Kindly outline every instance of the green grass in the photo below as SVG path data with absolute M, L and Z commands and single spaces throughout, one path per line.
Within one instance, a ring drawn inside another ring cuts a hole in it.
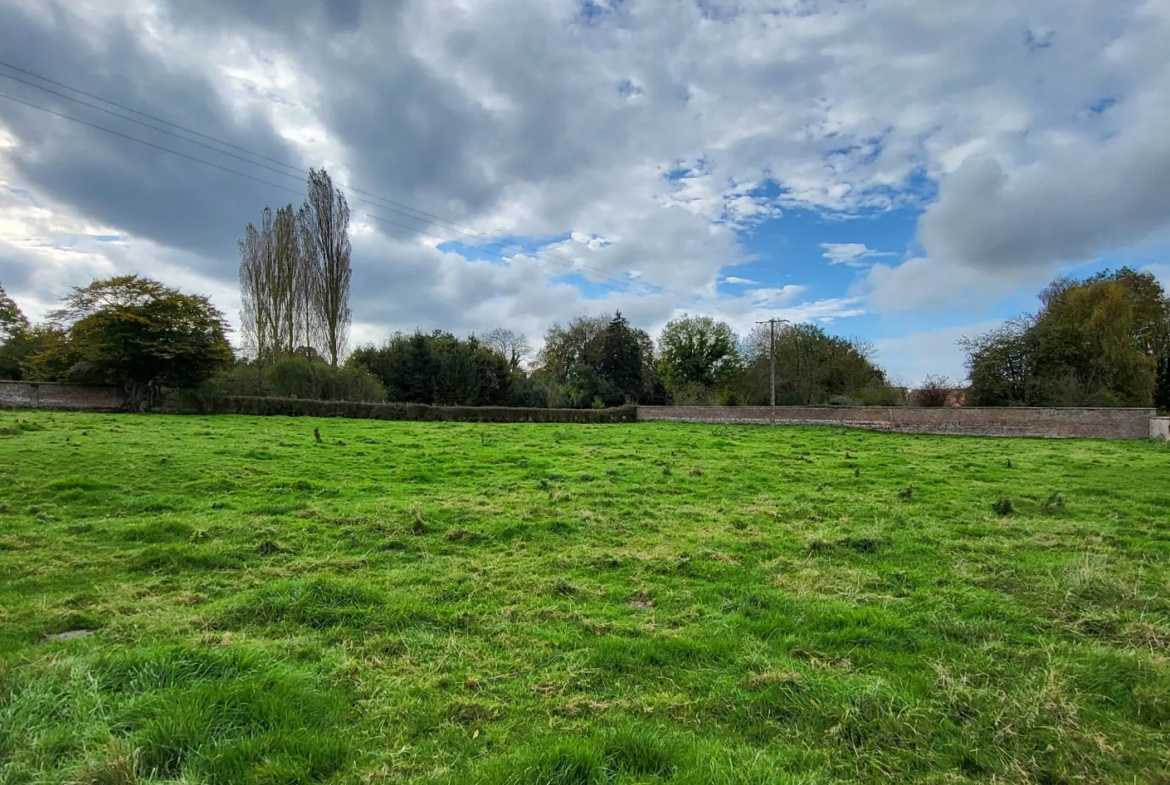
M 946 438 L 813 429 L 647 424 L 626 426 L 413 424 L 363 421 L 131 416 L 0 412 L 0 783 L 470 783 L 531 785 L 608 783 L 1170 782 L 1170 449 L 1151 443 Z M 95 633 L 65 641 L 48 637 L 80 629 Z

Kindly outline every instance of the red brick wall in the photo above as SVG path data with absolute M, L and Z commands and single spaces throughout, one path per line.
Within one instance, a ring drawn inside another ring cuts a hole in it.
M 120 409 L 124 400 L 116 387 L 75 385 L 51 383 L 32 383 L 0 381 L 0 408 L 28 408 L 61 409 L 96 411 L 111 411 Z
M 865 407 L 817 408 L 811 407 L 776 407 L 776 423 L 787 425 L 824 425 L 912 433 L 951 434 L 990 436 L 1031 436 L 1057 438 L 1143 439 L 1150 437 L 1150 419 L 1157 413 L 1152 409 L 1093 408 L 965 408 Z M 638 421 L 662 420 L 713 423 L 769 424 L 769 407 L 692 407 L 684 406 L 650 407 L 639 406 Z

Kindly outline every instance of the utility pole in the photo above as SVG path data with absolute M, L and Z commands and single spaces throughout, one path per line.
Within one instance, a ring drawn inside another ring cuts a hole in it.
M 771 385 L 770 408 L 770 425 L 775 426 L 776 389 L 775 350 L 775 327 L 777 323 L 790 324 L 788 320 L 772 318 L 768 320 L 756 322 L 759 324 L 768 324 L 770 328 L 770 357 Z

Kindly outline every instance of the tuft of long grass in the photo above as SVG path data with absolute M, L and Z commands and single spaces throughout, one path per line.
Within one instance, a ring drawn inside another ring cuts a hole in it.
M 3 711 L 0 715 L 0 737 L 4 742 L 0 781 L 20 782 L 20 771 L 62 769 L 64 781 L 100 785 L 177 780 L 222 783 L 323 782 L 352 759 L 353 734 L 342 732 L 349 719 L 349 705 L 343 693 L 322 687 L 314 676 L 291 668 L 253 650 L 231 648 L 199 649 L 177 646 L 129 648 L 110 655 L 91 650 L 86 655 L 48 662 L 34 660 L 3 674 Z

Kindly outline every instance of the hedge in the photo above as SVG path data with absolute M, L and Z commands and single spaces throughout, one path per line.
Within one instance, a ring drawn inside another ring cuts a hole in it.
M 606 409 L 570 409 L 437 406 L 408 403 L 367 403 L 340 401 L 323 401 L 267 397 L 228 396 L 209 400 L 201 408 L 201 413 L 264 416 L 320 417 L 412 421 L 520 423 L 611 423 L 636 422 L 637 406 L 631 405 Z

